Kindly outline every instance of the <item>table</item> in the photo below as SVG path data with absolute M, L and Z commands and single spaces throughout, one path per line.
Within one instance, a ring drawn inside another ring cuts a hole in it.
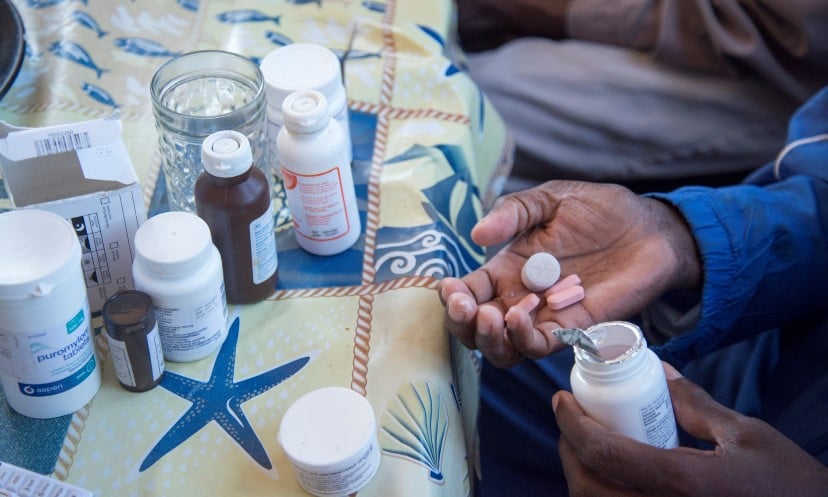
M 276 439 L 281 414 L 302 394 L 323 386 L 346 386 L 369 399 L 377 416 L 382 460 L 378 474 L 359 494 L 365 496 L 470 496 L 474 478 L 478 357 L 450 340 L 442 325 L 442 309 L 434 289 L 440 277 L 465 274 L 483 262 L 485 252 L 470 240 L 470 229 L 498 195 L 511 165 L 512 146 L 502 120 L 463 70 L 463 55 L 454 41 L 454 9 L 450 0 L 315 0 L 255 1 L 145 0 L 113 2 L 98 0 L 16 0 L 26 28 L 27 53 L 20 74 L 0 104 L 0 120 L 31 127 L 96 119 L 119 111 L 124 128 L 123 138 L 142 186 L 149 216 L 165 210 L 165 193 L 148 90 L 154 69 L 174 54 L 204 49 L 224 49 L 258 60 L 281 44 L 304 41 L 343 51 L 355 27 L 354 49 L 344 65 L 354 152 L 354 171 L 364 234 L 352 249 L 334 257 L 316 257 L 299 250 L 287 220 L 277 226 L 280 278 L 275 296 L 258 304 L 232 307 L 230 333 L 220 352 L 193 363 L 168 363 L 168 378 L 148 393 L 129 393 L 118 385 L 98 323 L 97 347 L 104 383 L 93 401 L 72 415 L 40 421 L 19 415 L 0 400 L 0 459 L 88 488 L 98 496 L 267 495 L 304 496 Z M 89 57 L 80 60 L 50 48 L 59 40 L 80 46 Z M 227 396 L 227 409 L 202 408 L 198 398 Z M 231 390 L 242 382 L 250 386 L 241 402 L 231 403 Z M 249 17 L 219 15 L 245 9 L 260 13 Z

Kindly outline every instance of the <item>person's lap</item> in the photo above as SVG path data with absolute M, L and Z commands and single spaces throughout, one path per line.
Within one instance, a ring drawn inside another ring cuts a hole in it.
M 517 147 L 515 166 L 508 190 L 549 179 L 574 179 L 617 182 L 626 184 L 650 181 L 696 179 L 745 173 L 770 159 L 784 145 L 787 121 L 797 104 L 762 82 L 754 79 L 692 74 L 659 64 L 646 54 L 621 48 L 579 41 L 555 41 L 537 38 L 514 40 L 494 51 L 467 54 L 467 62 L 471 76 L 501 114 L 514 137 Z

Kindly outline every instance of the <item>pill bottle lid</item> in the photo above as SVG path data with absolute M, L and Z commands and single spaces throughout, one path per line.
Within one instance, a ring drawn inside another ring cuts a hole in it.
M 325 97 L 319 92 L 312 90 L 302 90 L 291 94 L 283 101 L 282 110 L 284 118 L 284 124 L 288 131 L 295 133 L 312 133 L 324 128 L 331 120 Z
M 365 397 L 347 388 L 341 387 L 325 387 L 307 393 L 294 402 L 285 413 L 280 424 L 278 436 L 281 445 L 292 462 L 307 469 L 324 471 L 329 468 L 336 467 L 352 458 L 359 457 L 369 445 L 375 441 L 376 424 L 373 409 Z
M 331 50 L 324 46 L 308 43 L 295 43 L 276 49 L 268 54 L 262 59 L 260 66 L 265 82 L 268 105 L 280 109 L 283 101 L 294 91 L 310 89 L 318 91 L 325 95 L 329 102 L 333 102 L 344 96 L 345 91 L 342 79 L 340 62 L 338 58 Z
M 575 362 L 584 374 L 595 380 L 610 380 L 620 378 L 631 373 L 644 362 L 645 357 L 644 353 L 647 349 L 647 342 L 640 328 L 632 323 L 621 321 L 612 321 L 595 324 L 585 331 L 596 345 L 599 352 L 597 357 L 578 347 L 574 347 Z
M 102 315 L 106 328 L 112 333 L 118 335 L 146 331 L 155 327 L 156 321 L 153 310 L 153 303 L 151 298 L 147 293 L 137 290 L 127 290 L 116 293 L 107 299 L 102 310 Z
M 244 134 L 232 130 L 224 130 L 213 133 L 206 138 L 202 144 L 202 163 L 205 170 L 211 175 L 224 178 L 239 176 L 248 170 L 252 164 L 252 154 L 249 141 Z
M 136 232 L 134 241 L 136 250 L 136 261 L 140 262 L 147 271 L 158 275 L 171 277 L 185 275 L 195 272 L 208 260 L 213 246 L 208 225 L 195 214 L 181 211 L 172 211 L 153 216 L 141 225 Z
M 71 277 L 80 275 L 81 248 L 76 231 L 66 219 L 54 213 L 35 209 L 19 209 L 0 214 L 0 260 L 3 264 L 0 268 L 0 299 L 19 299 L 46 296 L 55 288 Z

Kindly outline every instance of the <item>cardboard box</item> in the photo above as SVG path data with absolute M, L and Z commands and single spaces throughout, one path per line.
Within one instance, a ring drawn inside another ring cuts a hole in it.
M 4 183 L 13 208 L 33 208 L 49 211 L 65 217 L 75 227 L 82 249 L 82 266 L 86 281 L 91 312 L 98 314 L 107 298 L 121 289 L 134 289 L 131 267 L 134 256 L 134 234 L 146 217 L 141 188 L 130 159 L 121 139 L 122 125 L 117 113 L 105 119 L 41 128 L 17 128 L 0 121 L 0 166 Z

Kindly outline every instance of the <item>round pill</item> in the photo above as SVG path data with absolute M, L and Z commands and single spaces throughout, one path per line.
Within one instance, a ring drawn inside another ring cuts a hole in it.
M 559 279 L 561 272 L 560 264 L 556 258 L 551 254 L 543 252 L 539 252 L 531 256 L 524 265 L 521 272 L 522 283 L 532 292 L 542 292 L 552 286 Z

